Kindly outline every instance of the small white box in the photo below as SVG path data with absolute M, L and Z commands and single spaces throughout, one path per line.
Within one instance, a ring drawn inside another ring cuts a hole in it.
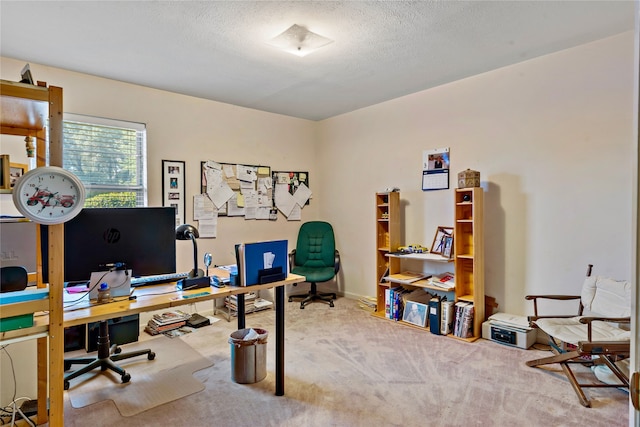
M 484 322 L 482 326 L 482 337 L 495 342 L 520 348 L 527 349 L 535 343 L 536 339 L 536 329 L 521 329 L 500 324 L 493 323 L 489 320 Z

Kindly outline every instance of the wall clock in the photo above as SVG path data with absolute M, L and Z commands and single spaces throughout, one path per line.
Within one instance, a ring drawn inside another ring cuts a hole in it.
M 44 224 L 59 224 L 68 221 L 76 216 L 83 207 L 85 198 L 85 188 L 81 181 L 72 173 L 62 168 L 54 166 L 40 167 L 29 171 L 17 181 L 13 190 L 13 201 L 17 209 L 26 217 L 37 223 Z

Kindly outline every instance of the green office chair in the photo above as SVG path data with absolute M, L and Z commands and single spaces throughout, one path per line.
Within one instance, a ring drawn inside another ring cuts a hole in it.
M 311 284 L 310 293 L 298 295 L 290 295 L 288 299 L 290 303 L 295 298 L 303 298 L 299 308 L 304 309 L 306 304 L 316 300 L 321 300 L 329 303 L 330 307 L 334 307 L 333 300 L 337 298 L 335 293 L 317 293 L 317 283 L 329 281 L 337 275 L 340 267 L 339 251 L 335 249 L 335 240 L 332 226 L 328 222 L 316 221 L 303 223 L 298 234 L 296 249 L 293 249 L 289 255 L 290 269 L 292 273 L 306 276 L 306 281 Z

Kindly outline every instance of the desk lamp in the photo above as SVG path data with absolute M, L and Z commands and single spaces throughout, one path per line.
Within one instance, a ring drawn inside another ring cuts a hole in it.
M 191 240 L 193 244 L 194 260 L 194 266 L 193 270 L 189 272 L 188 277 L 177 282 L 177 288 L 183 290 L 201 288 L 210 286 L 210 279 L 204 275 L 204 271 L 198 268 L 197 253 L 197 245 L 196 240 L 199 236 L 198 230 L 194 226 L 187 224 L 182 224 L 176 228 L 176 240 Z

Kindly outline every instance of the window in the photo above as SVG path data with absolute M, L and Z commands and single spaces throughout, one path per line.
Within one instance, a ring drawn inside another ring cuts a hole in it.
M 146 129 L 144 124 L 71 114 L 65 114 L 63 124 L 63 167 L 76 174 L 86 187 L 85 207 L 138 207 L 147 206 L 146 158 Z

